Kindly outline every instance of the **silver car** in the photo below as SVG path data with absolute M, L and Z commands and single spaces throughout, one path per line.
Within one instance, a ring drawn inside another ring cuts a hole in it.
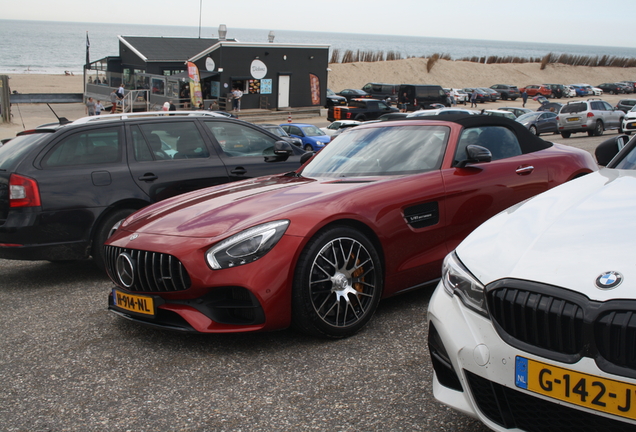
M 601 136 L 605 130 L 612 129 L 618 129 L 622 134 L 622 123 L 624 115 L 623 111 L 613 107 L 608 103 L 599 99 L 589 99 L 584 101 L 576 101 L 570 102 L 562 107 L 557 118 L 558 124 L 558 130 L 563 138 L 569 138 L 572 133 L 583 132 L 587 132 L 589 136 Z

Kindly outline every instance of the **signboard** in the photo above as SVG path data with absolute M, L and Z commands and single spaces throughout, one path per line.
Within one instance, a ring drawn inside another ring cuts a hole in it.
M 198 108 L 203 102 L 203 100 L 201 88 L 198 68 L 195 64 L 191 62 L 187 62 L 190 88 L 191 102 L 193 107 Z
M 267 67 L 262 61 L 258 60 L 253 60 L 250 67 L 251 75 L 254 79 L 261 79 L 265 77 L 267 73 Z

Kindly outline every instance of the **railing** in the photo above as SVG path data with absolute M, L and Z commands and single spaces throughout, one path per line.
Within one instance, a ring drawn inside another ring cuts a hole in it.
M 149 111 L 149 100 L 148 102 L 149 90 L 129 90 L 125 95 L 122 101 L 122 112 L 126 113 L 133 111 L 133 107 L 139 107 L 140 104 L 145 104 L 145 107 L 144 111 Z

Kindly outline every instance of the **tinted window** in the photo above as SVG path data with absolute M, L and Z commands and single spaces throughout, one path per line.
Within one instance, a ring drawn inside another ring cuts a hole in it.
M 37 134 L 25 135 L 14 138 L 0 147 L 0 170 L 7 171 L 12 171 L 14 166 L 20 163 L 26 154 L 38 145 L 42 141 L 46 138 L 53 136 L 48 133 L 39 133 Z
M 135 128 L 133 128 L 133 145 L 135 152 L 135 158 L 140 161 L 149 160 L 148 156 L 149 152 L 153 160 L 183 159 L 198 158 L 206 158 L 210 156 L 209 151 L 194 122 L 187 122 L 172 122 L 152 123 L 139 125 L 138 133 L 135 133 Z
M 521 155 L 522 153 L 519 143 L 514 133 L 505 127 L 497 126 L 487 126 L 483 127 L 468 128 L 463 131 L 459 141 L 455 158 L 455 163 L 467 159 L 466 148 L 469 145 L 479 145 L 489 150 L 492 154 L 492 161 L 511 157 Z
M 43 168 L 52 167 L 75 166 L 80 165 L 113 163 L 121 161 L 121 148 L 119 136 L 119 127 L 96 129 L 87 131 L 74 133 L 64 138 L 51 149 L 45 156 L 42 162 Z
M 206 124 L 220 145 L 226 155 L 231 157 L 252 156 L 264 156 L 273 155 L 275 139 L 259 131 L 239 124 L 222 122 L 206 122 Z
M 571 113 L 582 112 L 587 110 L 587 105 L 584 101 L 580 103 L 574 103 L 568 104 L 562 107 L 560 113 Z

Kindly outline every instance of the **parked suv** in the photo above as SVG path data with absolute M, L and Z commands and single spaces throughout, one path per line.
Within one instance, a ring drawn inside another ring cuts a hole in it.
M 564 85 L 560 84 L 543 84 L 548 88 L 552 91 L 552 92 L 550 96 L 552 98 L 559 98 L 559 99 L 567 95 L 567 90 L 566 90 Z
M 164 113 L 123 114 L 88 117 L 70 123 L 23 132 L 0 148 L 0 259 L 64 261 L 83 259 L 92 256 L 98 266 L 103 267 L 102 245 L 119 222 L 135 211 L 151 203 L 197 189 L 249 178 L 295 170 L 299 167 L 303 150 L 256 126 L 246 122 L 204 112 L 178 112 L 166 117 Z
M 396 103 L 400 86 L 397 84 L 371 83 L 366 83 L 362 88 L 363 91 L 370 94 L 372 98 L 377 99 L 384 100 L 391 103 Z
M 421 109 L 431 109 L 433 104 L 441 104 L 448 107 L 450 106 L 450 100 L 441 86 L 437 85 L 408 85 L 404 84 L 400 85 L 399 92 L 400 96 L 406 93 L 406 97 L 408 101 L 407 107 L 407 111 L 415 111 Z
M 589 136 L 599 136 L 603 134 L 604 130 L 611 129 L 618 129 L 622 133 L 622 123 L 625 113 L 617 108 L 612 107 L 609 103 L 599 99 L 590 99 L 583 101 L 576 101 L 570 102 L 562 107 L 557 118 L 559 131 L 563 138 L 569 138 L 572 133 L 581 132 L 587 132 Z
M 496 84 L 489 87 L 496 91 L 500 94 L 502 100 L 507 100 L 509 99 L 514 101 L 521 96 L 520 92 L 517 86 L 501 84 Z

